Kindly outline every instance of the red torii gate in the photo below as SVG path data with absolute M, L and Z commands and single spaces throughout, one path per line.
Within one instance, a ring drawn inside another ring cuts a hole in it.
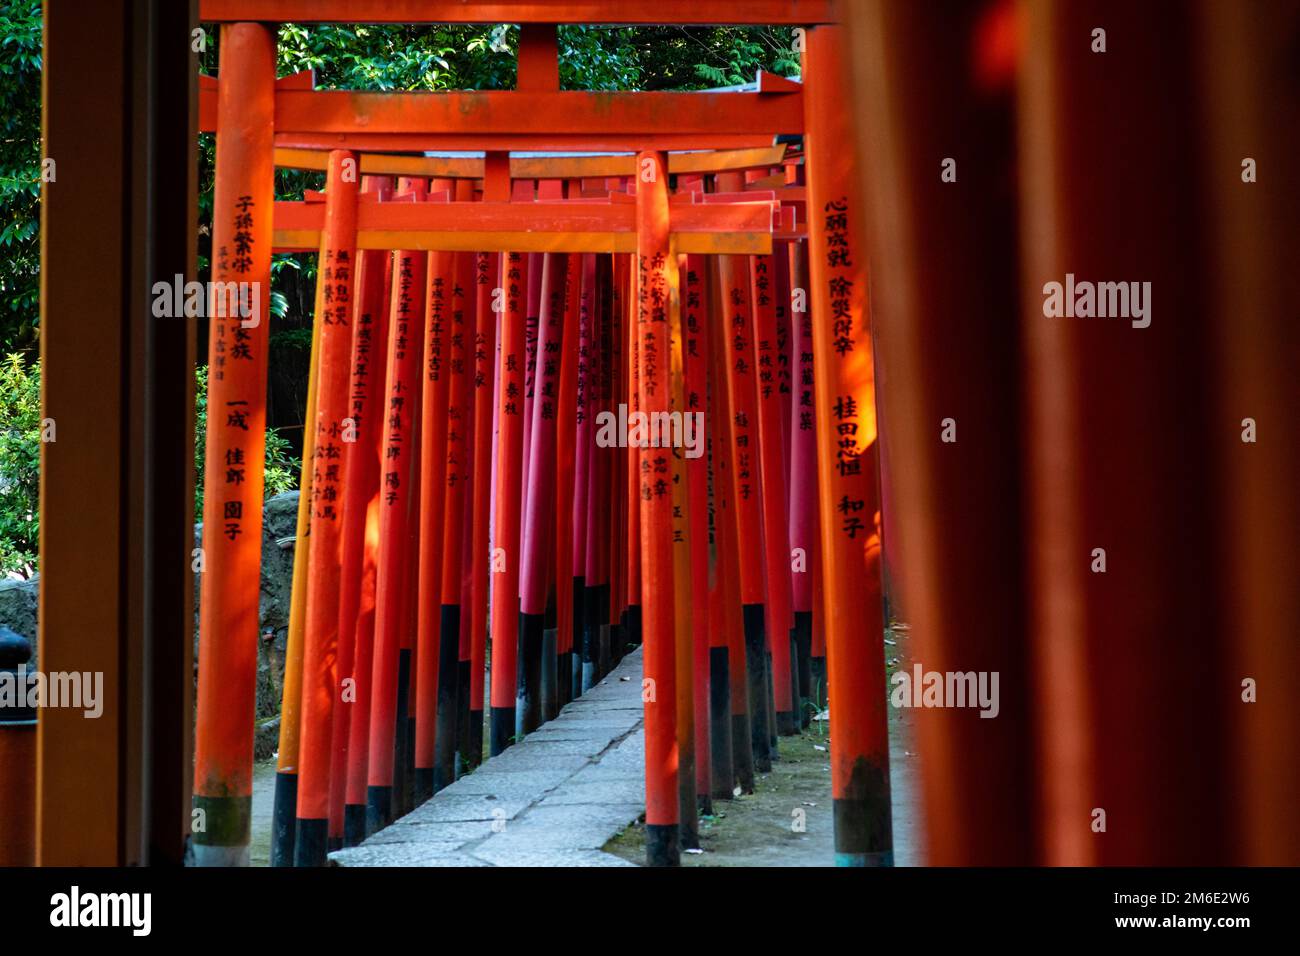
M 272 249 L 329 248 L 326 203 L 276 204 L 269 239 L 267 219 L 250 214 L 257 180 L 264 187 L 275 160 L 274 147 L 380 149 L 483 147 L 491 158 L 484 162 L 484 193 L 504 193 L 491 185 L 493 166 L 502 180 L 502 154 L 509 149 L 637 149 L 640 174 L 635 204 L 581 199 L 527 204 L 512 202 L 363 203 L 356 207 L 352 250 L 392 249 L 476 252 L 636 252 L 639 263 L 638 397 L 643 412 L 669 412 L 673 391 L 681 395 L 683 366 L 655 346 L 665 336 L 680 349 L 681 334 L 675 254 L 737 255 L 770 253 L 770 240 L 757 243 L 749 237 L 771 232 L 773 207 L 769 202 L 697 203 L 694 192 L 669 200 L 666 148 L 761 148 L 778 134 L 803 132 L 804 95 L 798 83 L 761 76 L 757 92 L 704 94 L 578 93 L 558 91 L 554 24 L 574 14 L 555 4 L 528 10 L 511 7 L 511 19 L 524 20 L 518 91 L 493 93 L 383 94 L 310 90 L 310 76 L 270 82 L 273 68 L 266 55 L 267 28 L 239 21 L 254 12 L 233 2 L 206 5 L 203 16 L 227 22 L 221 74 L 240 77 L 240 108 L 226 96 L 222 79 L 201 89 L 201 117 L 214 118 L 218 134 L 218 180 L 227 187 L 216 208 L 214 247 L 221 254 L 232 241 L 237 251 L 267 257 Z M 823 461 L 823 550 L 831 570 L 827 590 L 829 644 L 842 649 L 839 667 L 832 663 L 833 701 L 840 715 L 841 739 L 854 739 L 857 752 L 836 764 L 837 817 L 845 862 L 888 860 L 887 765 L 883 713 L 883 671 L 878 663 L 849 670 L 843 652 L 858 646 L 835 615 L 848 611 L 844 598 L 879 594 L 878 564 L 863 566 L 857 536 L 875 536 L 868 520 L 878 509 L 874 486 L 841 495 L 832 476 L 835 468 L 846 481 L 866 479 L 859 458 L 875 435 L 858 436 L 858 414 L 872 418 L 870 389 L 852 385 L 834 361 L 825 361 L 818 376 L 823 450 L 832 447 L 830 419 L 838 415 L 838 459 Z M 643 586 L 657 598 L 643 603 L 647 678 L 670 700 L 676 700 L 673 633 L 689 619 L 673 620 L 672 513 L 682 507 L 646 484 L 659 465 L 642 461 L 642 516 Z M 239 709 L 221 707 L 201 690 L 196 802 L 216 824 L 197 839 L 201 856 L 228 863 L 241 844 L 230 836 L 241 828 L 249 791 L 241 768 L 221 762 L 247 748 L 235 746 Z M 651 691 L 647 705 L 647 822 L 652 862 L 676 860 L 678 796 L 673 773 L 661 774 L 655 768 L 676 766 L 675 715 Z M 248 598 L 216 590 L 214 582 L 228 581 L 223 551 L 242 563 L 253 533 L 241 542 L 242 524 L 230 518 L 223 543 L 213 520 L 206 523 L 217 570 L 210 596 L 205 576 L 204 613 L 206 639 L 201 643 L 201 688 L 240 682 L 237 674 L 221 670 L 239 662 L 238 655 L 220 655 L 212 641 L 248 612 Z M 757 717 L 751 737 L 766 762 L 770 684 L 763 647 L 770 647 L 783 679 L 775 709 L 784 730 L 793 726 L 789 652 L 784 634 L 790 625 L 788 604 L 780 604 L 780 621 L 769 612 L 767 625 L 746 610 L 751 701 Z M 836 315 L 837 354 L 829 335 L 814 335 L 814 351 L 843 357 L 862 341 L 845 332 L 842 289 L 855 286 L 854 273 L 831 278 L 831 295 L 813 293 L 827 315 Z M 324 805 L 304 813 L 305 792 L 298 795 L 299 860 L 322 862 L 326 843 Z M 237 382 L 216 374 L 210 399 L 216 408 L 241 402 L 257 411 L 257 376 L 265 373 L 253 362 Z M 218 325 L 212 343 L 214 368 L 227 350 L 243 355 L 265 350 L 253 331 Z M 319 4 L 308 10 L 288 4 L 282 15 L 299 19 L 368 18 L 356 4 Z M 504 745 L 514 716 L 494 678 L 494 753 Z M 852 184 L 847 170 L 840 169 L 825 205 L 844 219 Z M 371 782 L 372 826 L 388 822 L 388 795 L 375 807 L 375 791 L 391 784 L 381 760 Z M 243 255 L 228 274 L 219 255 L 213 280 L 260 274 L 264 266 Z M 512 300 L 503 327 L 503 362 L 518 348 L 509 316 L 519 305 Z M 778 448 L 764 442 L 763 471 L 769 484 L 777 473 Z M 498 515 L 497 528 L 511 535 L 518 520 L 517 503 Z M 769 531 L 768 577 L 784 563 L 777 540 Z M 503 636 L 508 606 L 494 598 L 493 633 Z M 218 417 L 213 417 L 214 476 L 224 453 Z M 852 271 L 854 262 L 843 252 L 822 248 L 822 258 Z M 247 144 L 234 173 L 228 128 Z M 758 466 L 747 462 L 749 444 L 733 430 L 745 474 Z M 372 723 L 372 744 L 383 747 L 389 732 Z M 854 310 L 861 330 L 861 296 L 866 284 L 858 280 Z M 390 396 L 403 375 L 390 357 Z M 845 246 L 846 226 L 830 230 L 830 242 Z M 880 697 L 865 715 L 855 711 L 864 696 Z M 514 593 L 513 575 L 508 573 L 494 593 Z M 225 515 L 244 512 L 240 498 L 222 505 Z M 879 607 L 867 619 L 879 646 Z M 517 499 L 498 484 L 498 508 Z M 256 461 L 256 431 L 251 430 L 247 458 Z M 857 514 L 836 524 L 847 500 Z M 876 723 L 857 738 L 851 722 Z M 318 411 L 318 424 L 338 425 L 328 412 Z M 209 720 L 228 724 L 227 737 L 219 736 Z M 503 450 L 514 443 L 502 418 Z M 228 225 L 221 217 L 230 202 L 236 214 Z M 387 673 L 387 656 L 379 657 L 375 674 Z M 503 662 L 510 663 L 508 646 L 496 648 Z M 887 810 L 868 819 L 867 804 Z M 769 527 L 785 505 L 763 517 Z M 306 648 L 312 654 L 315 638 L 309 625 Z M 514 467 L 503 457 L 499 479 Z M 307 678 L 303 690 L 309 697 L 317 683 Z M 845 421 L 845 398 L 857 409 Z M 381 633 L 395 633 L 391 614 Z M 259 20 L 282 14 L 258 9 Z M 255 131 L 243 132 L 261 109 Z M 755 302 L 755 319 L 770 312 Z M 243 431 L 247 422 L 241 415 L 233 426 Z M 742 522 L 737 528 L 746 532 L 758 523 Z M 543 11 L 549 18 L 544 24 L 532 20 Z M 758 368 L 750 343 L 750 369 Z

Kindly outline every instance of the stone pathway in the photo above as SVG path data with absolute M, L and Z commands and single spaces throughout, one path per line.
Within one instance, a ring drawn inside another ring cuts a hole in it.
M 330 853 L 331 864 L 339 866 L 633 866 L 600 847 L 644 812 L 644 747 L 640 648 L 627 656 L 604 681 L 570 704 L 552 721 L 437 794 L 421 806 L 356 847 Z

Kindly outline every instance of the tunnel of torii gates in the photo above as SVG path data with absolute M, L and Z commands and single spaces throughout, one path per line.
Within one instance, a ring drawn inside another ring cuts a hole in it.
M 559 91 L 556 23 L 602 21 L 598 4 L 457 4 L 456 22 L 521 22 L 517 91 L 442 93 L 315 91 L 310 73 L 276 79 L 276 22 L 446 20 L 443 4 L 203 0 L 200 19 L 221 24 L 218 76 L 199 78 L 198 128 L 216 131 L 211 280 L 269 290 L 272 252 L 320 253 L 274 811 L 272 863 L 313 866 L 392 821 L 480 762 L 484 733 L 495 756 L 586 691 L 636 644 L 643 646 L 647 861 L 663 866 L 698 841 L 698 809 L 752 788 L 788 736 L 828 699 L 836 863 L 852 866 L 892 864 L 875 399 L 859 189 L 842 101 L 842 35 L 829 2 L 660 3 L 618 21 L 805 25 L 802 82 L 762 73 L 753 89 L 696 93 L 584 93 Z M 268 293 L 248 317 L 211 297 L 192 839 L 198 865 L 240 865 L 249 862 L 268 354 Z M 274 201 L 275 167 L 324 170 L 326 188 L 297 202 Z M 63 779 L 51 756 L 43 787 Z

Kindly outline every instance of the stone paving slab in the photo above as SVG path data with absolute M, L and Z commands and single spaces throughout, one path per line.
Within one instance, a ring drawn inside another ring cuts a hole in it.
M 644 743 L 642 734 L 641 651 L 637 648 L 599 685 L 569 705 L 553 720 L 443 790 L 409 814 L 355 847 L 330 853 L 332 866 L 505 866 L 532 867 L 633 865 L 599 848 L 644 813 Z

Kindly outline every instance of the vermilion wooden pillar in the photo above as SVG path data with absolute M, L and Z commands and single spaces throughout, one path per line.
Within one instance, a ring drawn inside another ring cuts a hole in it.
M 445 350 L 448 385 L 443 564 L 441 587 L 441 617 L 433 791 L 437 792 L 455 780 L 457 742 L 468 716 L 469 646 L 461 640 L 461 605 L 467 481 L 469 477 L 469 430 L 472 426 L 470 368 L 477 296 L 474 281 L 474 253 L 455 253 Z M 454 187 L 457 201 L 470 201 L 473 194 L 473 184 L 460 179 Z
M 344 457 L 344 521 L 339 609 L 339 673 L 343 689 L 335 709 L 334 732 L 335 755 L 331 775 L 331 841 L 341 838 L 345 845 L 356 845 L 365 835 L 365 761 L 373 655 L 375 581 L 379 518 L 380 441 L 384 433 L 383 405 L 389 319 L 388 298 L 392 252 L 368 250 L 359 255 L 354 280 L 354 303 L 348 415 L 355 439 L 346 446 Z M 383 200 L 391 194 L 391 179 L 365 176 L 361 193 Z
M 499 366 L 497 332 L 498 316 L 492 306 L 497 285 L 497 255 L 480 252 L 475 258 L 476 298 L 473 383 L 475 412 L 474 431 L 474 498 L 471 522 L 473 533 L 471 559 L 471 630 L 469 735 L 465 757 L 470 769 L 482 761 L 484 717 L 489 590 L 489 556 L 493 519 L 492 511 L 494 424 L 496 405 L 496 381 Z
M 825 572 L 825 603 L 831 727 L 831 756 L 836 862 L 846 866 L 892 865 L 892 847 L 879 535 L 876 522 L 879 508 L 875 374 L 867 300 L 866 250 L 860 240 L 862 208 L 851 141 L 852 129 L 841 100 L 845 74 L 843 28 L 831 26 L 810 30 L 805 66 L 812 304 L 822 549 Z
M 351 433 L 346 424 L 352 338 L 352 296 L 355 276 L 358 179 L 356 156 L 346 150 L 333 150 L 328 158 L 325 223 L 318 265 L 315 323 L 320 329 L 316 402 L 312 459 L 310 558 L 304 643 L 300 748 L 295 866 L 323 866 L 327 860 L 334 707 L 341 691 L 337 672 L 345 436 Z
M 1294 176 L 1273 174 L 1300 151 L 1300 130 L 1294 122 L 1276 122 L 1282 109 L 1294 116 L 1300 89 L 1292 64 L 1300 14 L 1297 4 L 1220 4 L 1207 0 L 1196 8 L 1202 42 L 1198 62 L 1209 143 L 1203 165 L 1211 227 L 1217 238 L 1210 275 L 1215 313 L 1213 352 L 1217 356 L 1218 412 L 1213 419 L 1228 506 L 1216 510 L 1226 529 L 1226 618 L 1235 630 L 1228 675 L 1239 699 L 1247 677 L 1257 682 L 1256 703 L 1233 700 L 1233 813 L 1242 830 L 1233 862 L 1250 865 L 1296 865 L 1300 860 L 1300 819 L 1294 811 L 1300 785 L 1300 642 L 1288 637 L 1300 615 L 1300 589 L 1295 586 L 1293 554 L 1300 535 L 1300 448 L 1283 423 L 1294 421 L 1300 361 L 1293 304 L 1300 300 L 1300 270 L 1294 269 L 1295 223 L 1300 220 L 1300 190 Z M 1242 182 L 1242 164 L 1249 155 L 1260 172 L 1253 184 Z M 1246 417 L 1259 429 L 1255 443 L 1241 441 Z
M 647 860 L 654 867 L 679 864 L 678 757 L 676 737 L 676 687 L 674 633 L 674 583 L 672 561 L 672 474 L 670 449 L 645 448 L 640 455 L 639 482 L 642 566 L 645 581 L 644 624 L 644 701 L 646 750 Z M 671 314 L 679 309 L 678 268 L 670 244 L 667 170 L 665 153 L 638 153 L 637 216 L 638 224 L 637 285 L 638 390 L 643 413 L 669 412 L 672 397 Z
M 496 398 L 499 424 L 492 547 L 489 563 L 491 571 L 491 615 L 492 657 L 490 751 L 494 756 L 508 747 L 516 734 L 516 712 L 520 554 L 520 531 L 522 476 L 522 446 L 524 427 L 524 326 L 528 276 L 527 257 L 515 252 L 502 255 L 498 289 L 502 289 L 501 340 Z
M 195 861 L 201 865 L 244 865 L 248 863 L 262 530 L 267 345 L 274 180 L 273 155 L 275 40 L 272 32 L 260 24 L 239 23 L 226 27 L 222 35 L 213 224 L 213 281 L 249 283 L 260 305 L 256 315 L 211 317 L 203 543 L 206 566 L 202 578 L 195 781 Z
M 398 714 L 399 666 L 402 660 L 402 635 L 409 615 L 404 604 L 410 549 L 411 462 L 416 458 L 414 422 L 420 399 L 420 373 L 428 254 L 418 250 L 400 250 L 395 257 L 392 275 L 391 313 L 384 408 L 385 434 L 381 461 L 379 553 L 376 586 L 376 610 L 367 776 L 367 832 L 372 832 L 390 823 L 394 807 L 394 743 Z
M 450 780 L 445 779 L 451 768 L 444 763 L 440 774 L 435 768 L 439 685 L 454 674 L 455 659 L 444 660 L 444 646 L 451 649 L 459 634 L 443 634 L 442 595 L 445 525 L 449 378 L 447 368 L 448 339 L 454 307 L 455 253 L 435 251 L 428 253 L 423 358 L 421 365 L 420 492 L 419 523 L 420 571 L 416 593 L 417 631 L 415 705 L 415 803 L 421 803 Z
M 749 265 L 747 257 L 725 256 L 719 260 L 719 300 L 722 306 L 720 336 L 729 346 L 723 350 L 729 403 L 728 427 L 732 468 L 731 498 L 735 508 L 735 541 L 741 606 L 750 720 L 750 742 L 754 769 L 762 774 L 771 770 L 772 750 L 769 723 L 770 676 L 764 616 L 760 441 L 754 379 L 756 375 L 750 299 Z
M 316 417 L 321 331 L 321 323 L 313 323 L 304 421 L 308 424 L 304 431 L 303 453 L 295 527 L 290 606 L 287 629 L 278 745 L 276 781 L 273 808 L 270 866 L 277 867 L 294 865 L 299 777 L 303 664 L 310 557 L 309 536 L 313 457 L 316 433 L 310 424 Z
M 683 416 L 698 416 L 699 427 L 694 432 L 697 447 L 685 463 L 689 502 L 689 527 L 686 535 L 692 584 L 690 620 L 695 729 L 696 791 L 699 812 L 712 813 L 712 784 L 713 742 L 717 741 L 717 750 L 727 752 L 723 767 L 726 778 L 731 778 L 730 743 L 730 713 L 724 702 L 728 700 L 725 652 L 716 656 L 722 673 L 712 676 L 714 649 L 710 645 L 710 540 L 711 530 L 709 497 L 708 400 L 709 344 L 704 257 L 691 255 L 685 258 L 684 295 L 682 301 L 683 357 L 685 383 Z
M 1018 117 L 1024 204 L 1022 311 L 1029 530 L 1030 619 L 1043 820 L 1041 837 L 1047 862 L 1062 864 L 1221 864 L 1233 853 L 1231 791 L 1229 720 L 1241 714 L 1244 675 L 1227 669 L 1242 621 L 1226 619 L 1224 534 L 1232 519 L 1212 520 L 1243 505 L 1222 496 L 1219 475 L 1206 462 L 1242 460 L 1242 395 L 1226 391 L 1227 408 L 1216 405 L 1218 330 L 1266 321 L 1242 307 L 1232 287 L 1232 316 L 1213 316 L 1203 284 L 1190 278 L 1217 273 L 1202 257 L 1207 249 L 1248 239 L 1249 229 L 1216 238 L 1190 203 L 1205 181 L 1243 190 L 1241 158 L 1257 153 L 1257 143 L 1234 143 L 1228 169 L 1206 165 L 1203 181 L 1187 153 L 1206 133 L 1188 110 L 1170 110 L 1169 99 L 1220 83 L 1220 70 L 1243 68 L 1253 56 L 1197 74 L 1193 52 L 1198 33 L 1174 2 L 1121 6 L 1106 15 L 1110 49 L 1103 55 L 1072 43 L 1097 27 L 1085 8 L 1028 6 Z M 1045 284 L 1084 281 L 1146 282 L 1145 311 L 1110 319 L 1047 315 Z M 1294 55 L 1272 60 L 1295 99 Z M 1266 88 L 1252 91 L 1234 110 L 1271 99 Z M 1293 621 L 1275 639 L 1294 642 Z M 1102 143 L 1125 142 L 1124 158 Z
M 963 8 L 959 16 L 931 8 L 870 2 L 855 6 L 851 66 L 857 73 L 857 172 L 868 188 L 860 215 L 876 270 L 871 290 L 882 452 L 886 483 L 884 538 L 897 606 L 911 627 L 913 659 L 926 671 L 999 674 L 999 715 L 981 718 L 978 708 L 926 708 L 909 711 L 917 736 L 927 827 L 927 861 L 937 865 L 1024 864 L 1032 860 L 1034 792 L 1029 689 L 1037 683 L 1027 671 L 1021 430 L 1024 419 L 1019 387 L 1018 296 L 1016 214 L 1005 188 L 1015 164 L 1011 89 L 984 86 L 967 64 L 980 8 Z M 943 158 L 956 161 L 956 182 L 943 181 Z
M 814 538 L 817 533 L 816 516 L 816 463 L 812 315 L 807 305 L 806 243 L 791 242 L 788 249 L 791 296 L 792 353 L 791 384 L 789 517 L 792 577 L 792 605 L 795 643 L 797 648 L 797 683 L 801 727 L 809 727 L 813 713 L 812 664 L 813 571 Z M 793 307 L 796 294 L 802 308 Z
M 751 306 L 755 391 L 760 467 L 762 482 L 763 553 L 765 576 L 765 626 L 768 636 L 776 729 L 782 736 L 797 733 L 791 679 L 790 633 L 792 621 L 790 608 L 791 586 L 784 441 L 785 411 L 777 374 L 781 353 L 778 343 L 776 256 L 754 256 L 750 257 Z

